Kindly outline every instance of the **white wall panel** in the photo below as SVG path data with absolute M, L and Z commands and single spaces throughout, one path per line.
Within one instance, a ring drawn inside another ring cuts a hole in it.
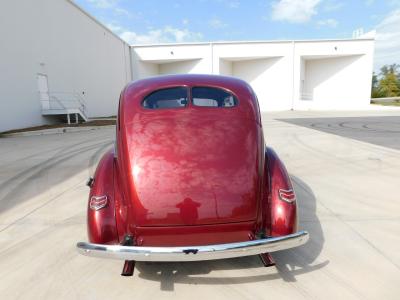
M 350 40 L 283 41 L 271 42 L 231 42 L 192 44 L 164 45 L 134 46 L 132 50 L 134 64 L 158 62 L 158 73 L 163 74 L 188 73 L 201 73 L 218 74 L 238 77 L 248 82 L 257 93 L 262 111 L 299 109 L 299 110 L 316 109 L 362 109 L 368 107 L 370 100 L 370 85 L 372 71 L 373 49 L 374 39 L 355 39 Z M 190 63 L 177 60 L 199 59 L 200 63 L 194 67 Z M 148 73 L 138 71 L 137 78 L 147 77 Z M 356 77 L 358 82 L 353 82 Z
M 0 17 L 0 34 L 1 38 L 0 61 L 0 131 L 11 129 L 44 124 L 49 121 L 41 116 L 41 106 L 38 92 L 37 79 L 38 72 L 48 76 L 49 93 L 77 93 L 86 101 L 89 117 L 116 115 L 120 91 L 131 78 L 130 55 L 130 47 L 70 2 L 66 0 L 5 0 L 1 2 Z
M 201 59 L 195 59 L 191 60 L 181 61 L 171 63 L 167 63 L 159 64 L 159 75 L 176 74 L 180 74 L 207 73 L 207 69 L 206 71 L 202 68 L 201 63 Z

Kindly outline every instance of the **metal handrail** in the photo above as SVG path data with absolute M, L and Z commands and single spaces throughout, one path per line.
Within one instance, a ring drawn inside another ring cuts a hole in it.
M 51 92 L 50 95 L 63 95 L 72 96 L 74 97 L 80 102 L 84 105 L 86 105 L 86 104 L 85 100 L 81 97 L 79 93 L 71 92 Z
M 49 97 L 50 109 L 78 109 L 81 113 L 82 115 L 86 116 L 86 104 L 84 100 L 80 95 L 76 93 L 60 92 L 51 92 L 53 93 L 49 93 Z M 56 107 L 54 107 L 55 102 L 56 103 Z

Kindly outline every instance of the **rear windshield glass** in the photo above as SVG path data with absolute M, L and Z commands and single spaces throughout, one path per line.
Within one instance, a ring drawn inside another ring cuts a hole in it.
M 194 87 L 192 90 L 192 97 L 193 105 L 207 107 L 231 107 L 236 106 L 238 102 L 235 96 L 228 92 L 224 90 L 218 88 L 206 87 Z
M 142 103 L 142 106 L 146 108 L 153 109 L 172 108 L 183 107 L 187 106 L 188 102 L 187 94 L 187 88 L 183 87 L 172 88 L 162 89 L 152 93 L 145 98 Z

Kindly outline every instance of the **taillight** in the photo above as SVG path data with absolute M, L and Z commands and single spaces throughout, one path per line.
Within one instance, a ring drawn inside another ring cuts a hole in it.
M 106 195 L 101 195 L 103 196 L 93 196 L 90 198 L 89 205 L 90 209 L 97 210 L 99 210 L 103 208 L 107 205 L 108 201 L 108 199 Z
M 292 189 L 288 190 L 280 189 L 278 190 L 279 198 L 279 199 L 284 201 L 288 203 L 294 203 L 296 199 L 296 196 L 293 190 Z

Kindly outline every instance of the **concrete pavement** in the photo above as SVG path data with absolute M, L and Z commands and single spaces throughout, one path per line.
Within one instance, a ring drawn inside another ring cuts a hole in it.
M 319 130 L 324 132 L 331 133 L 346 137 L 382 146 L 400 150 L 400 117 L 396 116 L 367 116 L 363 117 L 344 117 L 322 118 L 304 118 L 282 119 L 277 120 L 288 122 L 296 125 L 303 126 L 313 129 Z
M 357 299 L 398 299 L 400 294 L 400 198 L 396 190 L 400 176 L 400 151 L 371 144 L 276 120 L 280 118 L 382 115 L 400 116 L 400 113 L 349 112 L 345 113 L 286 112 L 265 114 L 263 120 L 267 144 L 273 147 L 284 161 L 292 177 L 300 204 L 300 227 L 309 231 L 312 239 L 303 247 L 273 254 L 277 262 L 277 267 L 264 268 L 257 257 L 190 263 L 137 263 L 134 277 L 120 277 L 122 262 L 84 257 L 75 252 L 75 242 L 86 239 L 86 206 L 88 189 L 84 184 L 103 152 L 113 145 L 114 129 L 108 128 L 92 131 L 39 136 L 2 138 L 0 144 L 0 299 L 116 299 L 125 298 L 148 299 Z

